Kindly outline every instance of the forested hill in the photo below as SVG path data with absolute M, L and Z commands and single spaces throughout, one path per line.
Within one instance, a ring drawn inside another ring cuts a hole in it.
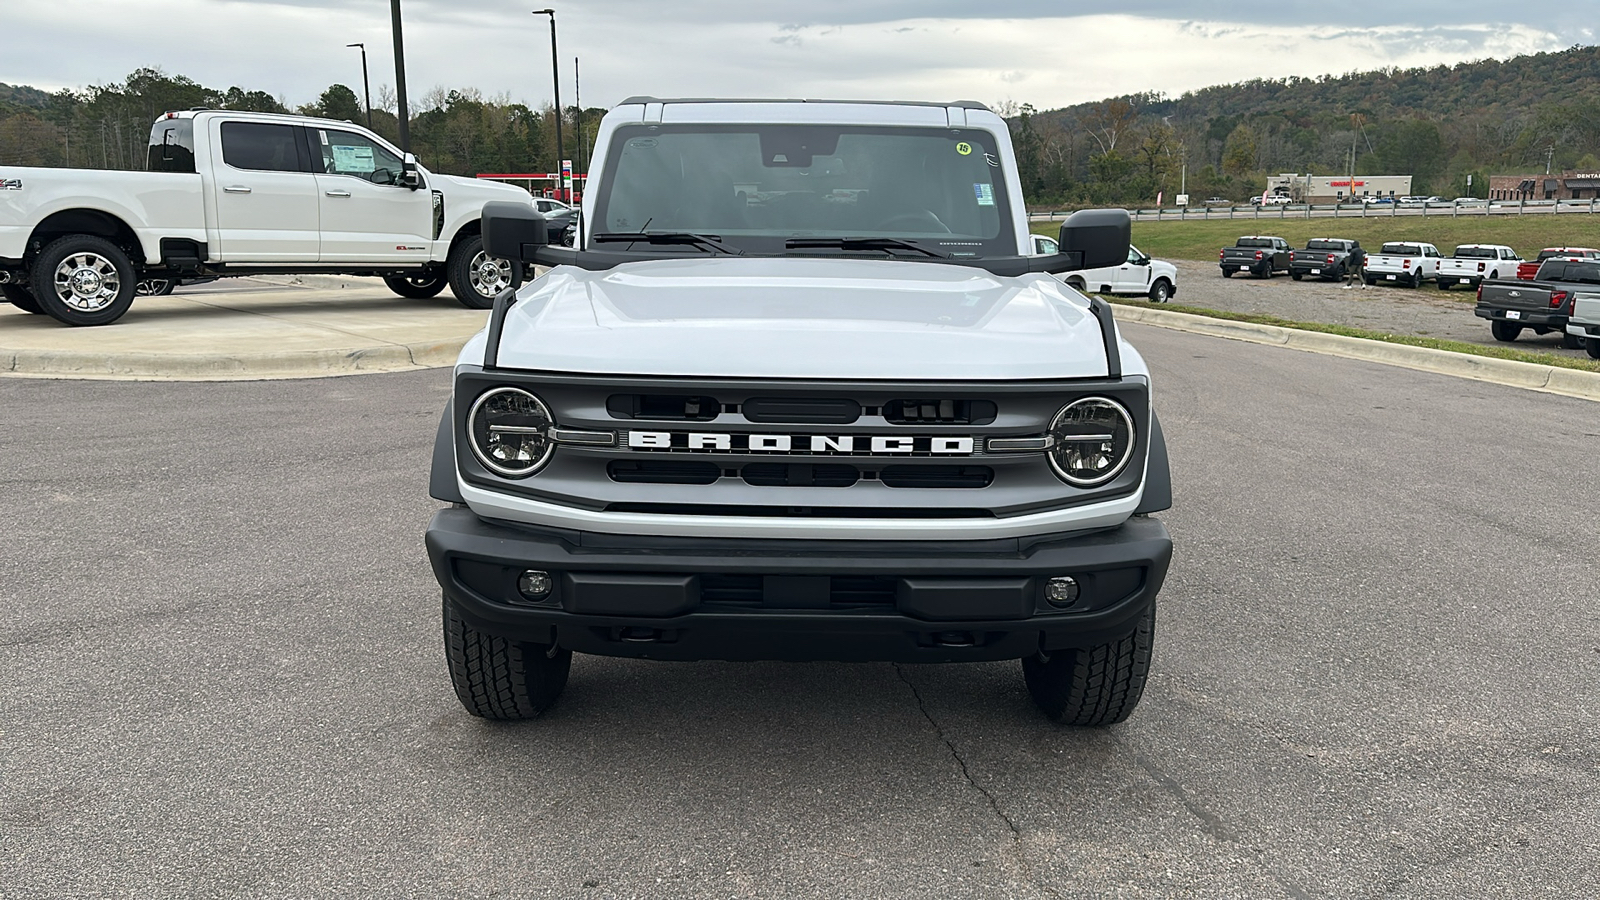
M 1358 173 L 1412 175 L 1415 193 L 1481 197 L 1491 174 L 1516 174 L 1575 168 L 1600 168 L 1600 47 L 1578 46 L 1563 51 L 1418 69 L 1391 69 L 1335 76 L 1252 81 L 1200 89 L 1173 99 L 1149 92 L 1042 112 L 1026 105 L 1009 110 L 1026 194 L 1035 204 L 1143 204 L 1186 188 L 1189 194 L 1240 200 L 1262 192 L 1267 175 L 1286 172 L 1337 174 L 1354 165 Z
M 16 86 L 0 83 L 0 110 L 13 110 L 29 108 L 36 109 L 44 109 L 49 103 L 51 94 L 33 87 L 24 85 Z
M 1600 46 L 1576 46 L 1566 50 L 1497 60 L 1491 59 L 1430 68 L 1392 69 L 1309 78 L 1261 79 L 1200 89 L 1170 100 L 1147 95 L 1131 99 L 1153 114 L 1171 116 L 1178 120 L 1204 120 L 1218 116 L 1243 117 L 1291 112 L 1302 117 L 1329 115 L 1347 118 L 1354 111 L 1373 117 L 1448 117 L 1485 112 L 1521 113 L 1545 104 L 1564 104 L 1600 97 Z M 1083 104 L 1040 114 L 1080 116 L 1095 104 Z

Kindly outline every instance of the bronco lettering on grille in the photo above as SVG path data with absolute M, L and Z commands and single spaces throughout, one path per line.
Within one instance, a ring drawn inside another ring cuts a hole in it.
M 638 450 L 809 455 L 924 455 L 957 456 L 973 455 L 976 449 L 975 438 L 962 436 L 751 434 L 652 431 L 628 431 L 626 444 L 629 449 Z

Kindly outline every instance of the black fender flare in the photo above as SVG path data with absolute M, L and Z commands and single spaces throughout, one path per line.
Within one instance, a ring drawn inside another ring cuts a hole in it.
M 1170 509 L 1172 505 L 1172 492 L 1170 468 L 1166 444 L 1158 416 L 1152 410 L 1148 460 L 1141 501 L 1133 514 L 1142 515 Z
M 446 403 L 440 419 L 433 450 L 429 486 L 429 495 L 437 500 L 450 503 L 466 504 L 457 483 L 454 441 L 453 414 L 453 398 Z

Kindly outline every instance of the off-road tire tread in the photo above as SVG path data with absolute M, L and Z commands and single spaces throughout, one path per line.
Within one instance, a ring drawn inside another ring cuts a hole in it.
M 475 629 L 460 616 L 447 597 L 443 604 L 444 641 L 451 679 L 458 699 L 470 714 L 486 719 L 517 720 L 536 717 L 552 705 L 565 687 L 570 669 L 571 650 L 558 650 L 552 655 L 546 645 L 517 643 Z
M 1155 605 L 1153 601 L 1132 632 L 1119 639 L 1090 648 L 1059 651 L 1046 660 L 1035 658 L 1022 660 L 1025 682 L 1036 704 L 1050 718 L 1065 725 L 1101 727 L 1122 722 L 1131 714 L 1141 699 L 1150 668 L 1154 635 Z

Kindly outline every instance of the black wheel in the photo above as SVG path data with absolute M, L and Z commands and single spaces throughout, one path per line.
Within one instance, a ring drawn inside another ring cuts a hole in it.
M 1272 275 L 1272 270 L 1269 265 L 1252 270 L 1252 275 L 1259 279 L 1269 279 Z
M 138 282 L 135 291 L 137 296 L 163 296 L 171 294 L 176 286 L 176 280 L 168 278 L 147 278 Z
M 424 273 L 412 275 L 399 275 L 385 276 L 384 280 L 387 286 L 398 295 L 409 298 L 425 299 L 437 296 L 448 284 L 448 279 L 442 270 L 435 270 Z
M 1505 342 L 1514 342 L 1522 331 L 1524 327 L 1503 321 L 1491 321 L 1491 329 L 1493 337 L 1498 341 Z
M 1600 337 L 1591 336 L 1585 339 L 1585 347 L 1587 355 L 1594 359 L 1600 359 Z
M 1150 300 L 1157 303 L 1168 302 L 1171 295 L 1171 285 L 1166 279 L 1158 279 L 1151 287 L 1148 295 Z
M 490 256 L 484 251 L 481 235 L 472 235 L 461 240 L 451 251 L 446 266 L 450 288 L 457 299 L 463 306 L 474 309 L 487 309 L 492 306 L 495 296 L 508 287 L 515 289 L 523 282 L 523 264 L 518 261 L 505 260 Z
M 1022 660 L 1023 676 L 1034 702 L 1048 717 L 1064 724 L 1082 726 L 1105 726 L 1123 721 L 1131 714 L 1141 698 L 1151 664 L 1155 610 L 1153 601 L 1132 632 L 1123 638 L 1090 648 L 1059 651 L 1047 657 L 1042 655 Z
M 1450 284 L 1441 279 L 1436 280 L 1436 286 L 1438 290 L 1447 291 L 1450 289 Z
M 1580 336 L 1564 332 L 1561 337 L 1561 346 L 1565 349 L 1582 349 L 1584 346 L 1584 339 Z
M 137 281 L 133 266 L 123 250 L 105 239 L 88 235 L 69 235 L 56 240 L 45 247 L 34 263 L 32 292 L 46 313 L 66 324 L 76 326 L 104 325 L 113 322 L 126 312 L 135 297 Z
M 1291 271 L 1291 276 L 1292 280 L 1298 282 L 1303 279 L 1303 273 L 1296 271 Z
M 516 643 L 479 631 L 462 619 L 453 603 L 446 597 L 443 603 L 444 642 L 450 676 L 458 699 L 469 713 L 482 718 L 508 720 L 526 719 L 538 716 L 556 701 L 567 683 L 572 652 L 542 644 Z
M 36 314 L 41 314 L 45 312 L 32 293 L 23 284 L 6 284 L 0 286 L 0 293 L 13 305 L 26 312 Z
M 1376 278 L 1373 276 L 1364 276 L 1363 279 L 1366 285 L 1370 286 L 1374 286 L 1376 283 Z
M 1224 267 L 1221 270 L 1222 277 L 1227 278 L 1231 278 L 1234 274 L 1233 270 Z

